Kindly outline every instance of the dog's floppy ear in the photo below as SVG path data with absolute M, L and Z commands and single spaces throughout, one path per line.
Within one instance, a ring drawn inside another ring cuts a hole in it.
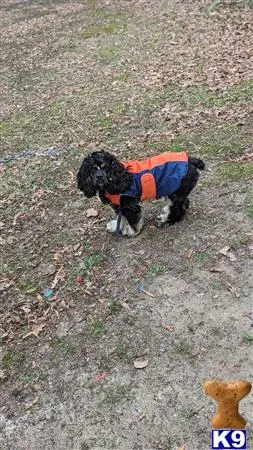
M 96 188 L 93 186 L 91 178 L 91 171 L 92 163 L 90 157 L 86 157 L 88 158 L 85 158 L 77 174 L 77 184 L 79 189 L 84 192 L 85 196 L 89 198 L 90 198 L 96 195 Z

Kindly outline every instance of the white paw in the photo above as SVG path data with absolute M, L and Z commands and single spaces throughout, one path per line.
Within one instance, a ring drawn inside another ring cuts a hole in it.
M 116 233 L 117 225 L 117 219 L 114 219 L 110 221 L 106 224 L 106 228 L 108 232 L 112 233 Z
M 124 225 L 121 231 L 122 235 L 125 236 L 132 237 L 136 235 L 137 234 L 133 228 L 128 224 Z
M 131 237 L 137 236 L 141 231 L 143 227 L 143 219 L 141 218 L 138 224 L 135 228 L 136 228 L 136 230 L 131 227 L 126 220 L 126 219 L 123 218 L 122 223 L 123 221 L 123 225 L 121 231 L 122 235 L 126 236 Z
M 162 210 L 160 214 L 158 215 L 157 216 L 158 226 L 160 226 L 164 225 L 167 221 L 169 216 L 170 210 L 170 206 L 168 205 L 166 205 Z
M 121 220 L 120 227 L 121 235 L 131 237 L 138 235 L 141 231 L 143 227 L 143 220 L 141 219 L 138 224 L 136 228 L 136 230 L 132 228 L 124 217 L 123 216 Z M 115 234 L 117 230 L 117 225 L 118 219 L 113 219 L 107 223 L 106 228 L 108 232 Z

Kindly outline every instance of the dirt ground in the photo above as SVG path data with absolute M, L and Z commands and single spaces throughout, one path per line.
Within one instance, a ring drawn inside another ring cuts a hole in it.
M 113 0 L 97 1 L 2 0 L 0 7 L 2 22 L 1 39 L 3 100 L 1 107 L 1 191 L 0 348 L 0 450 L 180 450 L 208 450 L 210 446 L 210 421 L 215 411 L 214 402 L 203 393 L 203 382 L 211 378 L 252 380 L 253 196 L 252 186 L 253 102 L 253 5 L 252 1 Z M 204 159 L 208 166 L 192 196 L 189 213 L 181 224 L 161 229 L 156 228 L 155 216 L 163 205 L 161 201 L 144 203 L 145 228 L 137 238 L 117 238 L 106 233 L 105 223 L 113 214 L 95 199 L 88 201 L 77 191 L 75 176 L 84 155 L 99 147 L 112 151 L 120 158 L 140 158 L 166 149 L 185 150 Z M 241 412 L 252 431 L 252 393 L 241 402 Z M 97 216 L 87 218 L 87 210 L 95 207 Z

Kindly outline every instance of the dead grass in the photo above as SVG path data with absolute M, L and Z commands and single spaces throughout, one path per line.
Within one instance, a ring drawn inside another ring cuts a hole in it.
M 89 363 L 97 363 L 96 370 L 129 364 L 131 376 L 133 354 L 146 351 L 154 331 L 160 324 L 149 330 L 148 320 L 143 327 L 135 323 L 137 315 L 145 315 L 147 298 L 136 290 L 139 283 L 159 282 L 159 277 L 171 273 L 183 275 L 192 285 L 196 280 L 196 272 L 206 271 L 220 262 L 217 255 L 221 237 L 215 234 L 223 213 L 223 204 L 216 206 L 217 190 L 221 190 L 227 214 L 233 216 L 233 227 L 238 219 L 226 186 L 249 185 L 253 174 L 251 162 L 237 159 L 248 154 L 253 145 L 252 124 L 252 105 L 253 87 L 251 73 L 252 12 L 250 2 L 157 2 L 106 2 L 44 2 L 4 3 L 1 8 L 5 17 L 2 50 L 4 61 L 4 97 L 1 107 L 0 141 L 1 157 L 28 149 L 73 143 L 76 148 L 56 157 L 33 157 L 25 161 L 14 161 L 2 166 L 0 185 L 2 213 L 1 219 L 2 247 L 0 269 L 2 296 L 0 303 L 1 337 L 5 349 L 3 363 L 11 381 L 13 371 L 22 385 L 29 386 L 35 380 L 31 370 L 32 360 L 39 360 L 36 350 L 41 337 L 53 336 L 47 343 L 61 376 L 69 360 L 82 364 L 86 360 L 77 355 L 81 341 L 90 348 Z M 211 162 L 212 173 L 207 171 L 194 198 L 189 216 L 176 230 L 158 231 L 154 229 L 153 214 L 156 204 L 147 207 L 147 225 L 142 236 L 132 244 L 127 241 L 125 246 L 105 234 L 104 226 L 111 212 L 94 201 L 88 202 L 76 190 L 75 175 L 83 156 L 97 147 L 104 147 L 123 159 L 144 157 L 170 148 L 175 151 L 186 150 Z M 104 389 L 102 406 L 108 410 L 117 407 L 132 398 L 131 385 L 121 381 Z M 192 363 L 197 351 L 187 335 L 180 334 L 177 340 L 170 340 L 175 358 Z M 243 260 L 249 242 L 243 231 L 229 228 L 229 215 L 225 240 L 237 241 L 234 251 L 242 252 L 236 263 Z M 237 209 L 243 211 L 246 224 L 252 217 L 252 195 L 248 189 L 245 202 Z M 54 334 L 63 321 L 75 322 L 66 339 Z M 217 277 L 210 285 L 215 295 L 231 295 Z M 31 336 L 23 340 L 24 336 L 42 322 L 45 326 L 38 338 Z M 98 209 L 98 217 L 88 220 L 85 213 L 88 205 Z M 41 263 L 54 266 L 55 272 L 42 276 Z M 54 283 L 57 273 L 59 277 L 50 299 L 43 294 Z M 204 200 L 214 186 L 213 199 L 207 205 Z M 195 223 L 197 227 L 194 239 L 186 240 Z M 195 250 L 190 260 L 185 256 L 191 245 Z M 137 253 L 144 249 L 148 238 L 148 254 Z M 138 274 L 144 263 L 148 273 Z M 77 276 L 83 276 L 83 283 L 77 283 Z M 118 445 L 105 438 L 106 445 Z M 14 346 L 17 342 L 23 346 L 21 351 Z M 206 189 L 206 195 L 202 198 L 201 189 Z M 251 339 L 243 338 L 249 347 Z M 120 266 L 117 259 L 123 253 Z M 74 342 L 79 332 L 80 342 Z M 163 441 L 159 448 L 167 448 Z M 224 195 L 222 181 L 226 182 Z M 123 283 L 121 274 L 127 274 Z M 22 349 L 28 349 L 25 358 Z M 19 367 L 23 363 L 20 379 Z M 80 332 L 78 327 L 85 323 Z

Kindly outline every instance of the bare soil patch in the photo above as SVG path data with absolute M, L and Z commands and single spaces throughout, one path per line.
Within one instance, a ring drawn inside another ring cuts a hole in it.
M 3 20 L 2 56 L 4 96 L 1 111 L 1 159 L 24 152 L 72 144 L 60 154 L 19 159 L 1 164 L 1 216 L 0 313 L 1 351 L 0 447 L 4 449 L 56 449 L 178 450 L 185 442 L 187 450 L 209 449 L 210 422 L 215 406 L 204 396 L 202 384 L 207 378 L 252 379 L 250 364 L 252 345 L 252 173 L 252 96 L 252 5 L 250 1 L 171 1 L 167 2 L 135 1 L 24 2 L 5 0 L 0 7 Z M 135 239 L 118 239 L 106 234 L 105 225 L 112 212 L 94 200 L 88 202 L 77 192 L 75 175 L 83 156 L 100 145 L 122 158 L 139 158 L 167 149 L 186 149 L 207 161 L 207 169 L 191 198 L 191 207 L 185 220 L 178 225 L 160 230 L 155 227 L 155 214 L 163 205 L 159 202 L 145 203 L 145 230 Z M 252 395 L 242 402 L 241 411 L 251 424 Z M 92 207 L 98 211 L 98 216 L 87 218 L 87 210 Z M 145 366 L 142 370 L 133 366 L 136 361 Z

